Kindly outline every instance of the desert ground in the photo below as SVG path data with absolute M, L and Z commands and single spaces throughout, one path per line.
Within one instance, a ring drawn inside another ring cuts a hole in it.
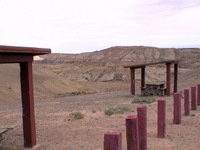
M 131 103 L 133 98 L 128 91 L 119 91 L 115 92 L 108 92 L 79 96 L 57 98 L 51 99 L 42 102 L 36 102 L 35 109 L 36 107 L 36 117 L 37 139 L 38 144 L 36 149 L 41 150 L 56 150 L 60 149 L 71 150 L 103 150 L 103 134 L 108 131 L 117 131 L 122 132 L 123 137 L 123 150 L 127 149 L 126 148 L 125 119 L 127 115 L 135 114 L 137 106 L 142 104 L 135 104 Z M 182 123 L 179 125 L 172 124 L 172 97 L 161 97 L 167 100 L 167 121 L 166 138 L 161 139 L 157 138 L 157 108 L 156 101 L 150 104 L 146 104 L 148 109 L 148 150 L 160 150 L 161 148 L 164 150 L 198 150 L 200 145 L 199 140 L 200 129 L 199 131 L 200 117 L 200 106 L 197 111 L 192 111 L 190 116 L 182 116 Z M 11 128 L 8 132 L 2 135 L 0 148 L 3 150 L 18 150 L 23 149 L 23 141 L 21 107 L 20 102 L 12 105 L 0 105 L 1 111 L 0 110 L 1 122 L 1 127 Z M 111 116 L 107 116 L 103 113 L 105 109 L 114 106 L 126 106 L 131 108 L 131 112 L 127 112 L 123 114 L 115 114 Z M 84 115 L 83 119 L 76 120 L 68 116 L 72 112 L 80 112 Z
M 37 145 L 34 149 L 41 150 L 103 150 L 103 136 L 106 131 L 117 131 L 122 132 L 123 150 L 126 150 L 125 119 L 128 115 L 135 114 L 138 106 L 143 105 L 147 105 L 148 115 L 147 120 L 148 146 L 148 150 L 198 150 L 200 146 L 199 138 L 200 132 L 200 106 L 198 106 L 196 111 L 191 111 L 190 116 L 184 116 L 183 107 L 183 98 L 182 101 L 182 122 L 179 126 L 172 123 L 173 117 L 173 96 L 165 97 L 153 97 L 154 102 L 150 103 L 138 103 L 132 102 L 140 96 L 130 96 L 129 70 L 124 69 L 122 65 L 112 65 L 108 59 L 106 65 L 76 63 L 69 62 L 49 63 L 34 63 L 34 82 L 35 108 L 37 139 Z M 0 65 L 0 118 L 0 128 L 8 128 L 9 130 L 0 136 L 0 150 L 23 150 L 22 113 L 19 80 L 19 66 L 11 64 L 7 65 Z M 185 57 L 188 55 L 183 55 L 184 62 L 181 62 L 179 70 L 178 90 L 181 91 L 186 88 L 197 85 L 200 81 L 199 74 L 200 72 L 198 60 L 199 56 L 194 60 L 188 59 L 189 64 L 193 61 L 197 61 L 193 66 L 186 66 Z M 157 138 L 157 99 L 166 99 L 167 105 L 167 111 L 166 138 L 161 139 Z M 147 68 L 146 82 L 150 82 L 165 81 L 165 66 L 158 66 L 160 65 Z M 113 107 L 128 108 L 127 111 L 115 114 L 109 116 L 105 114 L 105 111 Z M 140 71 L 136 71 L 136 79 L 137 95 L 140 95 Z M 71 114 L 81 113 L 81 118 L 75 117 Z M 193 53 L 189 58 L 197 55 Z M 173 82 L 173 68 L 172 70 L 172 84 Z

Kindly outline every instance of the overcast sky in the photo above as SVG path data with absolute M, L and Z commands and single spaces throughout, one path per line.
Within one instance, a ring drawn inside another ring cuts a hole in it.
M 0 0 L 0 45 L 26 46 L 51 48 L 53 52 L 78 53 L 99 50 L 113 46 L 133 46 L 137 45 L 163 47 L 200 47 L 200 0 Z

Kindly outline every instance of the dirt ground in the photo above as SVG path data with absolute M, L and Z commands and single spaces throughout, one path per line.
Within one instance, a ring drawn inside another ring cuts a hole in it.
M 132 104 L 133 97 L 129 95 L 129 91 L 117 91 L 115 92 L 108 92 L 78 96 L 75 96 L 49 99 L 45 101 L 36 101 L 35 105 L 36 117 L 37 141 L 37 150 L 103 150 L 103 136 L 106 131 L 118 131 L 122 132 L 123 144 L 123 150 L 126 150 L 125 120 L 126 116 L 136 113 L 136 107 L 142 104 Z M 179 125 L 172 124 L 172 97 L 166 97 L 167 105 L 167 121 L 166 138 L 162 139 L 157 138 L 157 105 L 156 101 L 150 104 L 146 104 L 148 109 L 148 150 L 198 150 L 200 146 L 199 138 L 200 132 L 200 107 L 198 107 L 197 111 L 191 111 L 191 115 L 186 117 L 187 116 L 182 115 L 182 123 Z M 22 116 L 21 109 L 21 103 L 15 103 L 17 104 L 0 105 L 0 128 L 11 128 L 9 131 L 2 135 L 0 145 L 0 150 L 23 150 Z M 126 106 L 131 107 L 132 111 L 124 114 L 116 114 L 109 117 L 104 114 L 105 109 L 114 106 Z M 72 112 L 77 112 L 79 111 L 84 115 L 84 119 L 76 120 L 69 119 L 69 114 Z M 159 97 L 155 98 L 159 100 Z

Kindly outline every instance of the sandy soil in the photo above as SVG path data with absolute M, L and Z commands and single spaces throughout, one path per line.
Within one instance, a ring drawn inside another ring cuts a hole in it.
M 129 95 L 129 92 L 125 91 L 120 91 L 116 92 L 111 92 L 69 97 L 56 98 L 43 101 L 36 101 L 35 107 L 36 111 L 37 142 L 38 143 L 36 150 L 103 150 L 103 134 L 108 131 L 118 131 L 122 132 L 123 138 L 123 150 L 127 150 L 126 149 L 125 120 L 126 116 L 132 114 L 136 114 L 136 109 L 139 104 L 132 104 L 133 97 Z M 179 125 L 172 125 L 172 97 L 167 97 L 167 128 L 166 132 L 167 134 L 166 138 L 160 139 L 156 137 L 157 131 L 157 117 L 156 102 L 147 105 L 148 111 L 148 150 L 198 150 L 200 146 L 199 138 L 200 132 L 200 106 L 197 111 L 192 111 L 190 117 L 182 116 L 182 123 Z M 10 105 L 0 105 L 0 128 L 12 128 L 6 133 L 2 135 L 0 145 L 0 150 L 23 150 L 23 141 L 21 107 L 20 103 Z M 104 110 L 112 106 L 122 106 L 120 105 L 132 107 L 132 112 L 128 112 L 124 114 L 116 114 L 109 117 L 104 114 Z M 69 113 L 79 111 L 84 114 L 84 118 L 80 120 L 73 120 L 69 119 Z

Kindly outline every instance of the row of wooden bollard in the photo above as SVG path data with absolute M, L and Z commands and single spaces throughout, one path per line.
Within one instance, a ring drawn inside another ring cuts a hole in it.
M 185 89 L 184 91 L 184 95 L 182 95 L 182 92 L 174 94 L 174 124 L 180 124 L 181 122 L 181 100 L 183 97 L 184 101 L 184 114 L 185 116 L 189 116 L 190 114 L 190 94 L 189 89 Z M 199 84 L 196 86 L 191 87 L 191 110 L 195 110 L 197 109 L 197 105 L 200 105 L 200 84 Z
M 137 108 L 137 115 L 132 115 L 127 117 L 126 120 L 126 132 L 127 146 L 127 150 L 147 150 L 147 107 L 145 106 L 141 106 Z M 184 96 L 182 92 L 173 94 L 173 123 L 176 124 L 181 124 L 181 100 L 183 97 L 184 101 L 184 115 L 188 116 L 189 114 L 190 116 L 190 94 L 189 89 L 185 89 L 184 92 Z M 166 100 L 162 99 L 161 99 L 157 101 L 157 136 L 160 138 L 164 138 L 166 134 Z M 104 150 L 122 150 L 122 134 L 119 132 L 108 132 L 104 134 Z M 200 84 L 196 86 L 198 87 L 191 87 L 191 110 L 195 110 L 197 109 L 197 105 L 200 105 Z
M 137 115 L 132 115 L 127 117 L 125 121 L 126 123 L 126 130 L 127 146 L 127 150 L 147 150 L 147 107 L 145 106 L 141 106 L 137 108 Z M 104 134 L 104 150 L 122 150 L 122 136 L 120 132 L 108 132 Z

